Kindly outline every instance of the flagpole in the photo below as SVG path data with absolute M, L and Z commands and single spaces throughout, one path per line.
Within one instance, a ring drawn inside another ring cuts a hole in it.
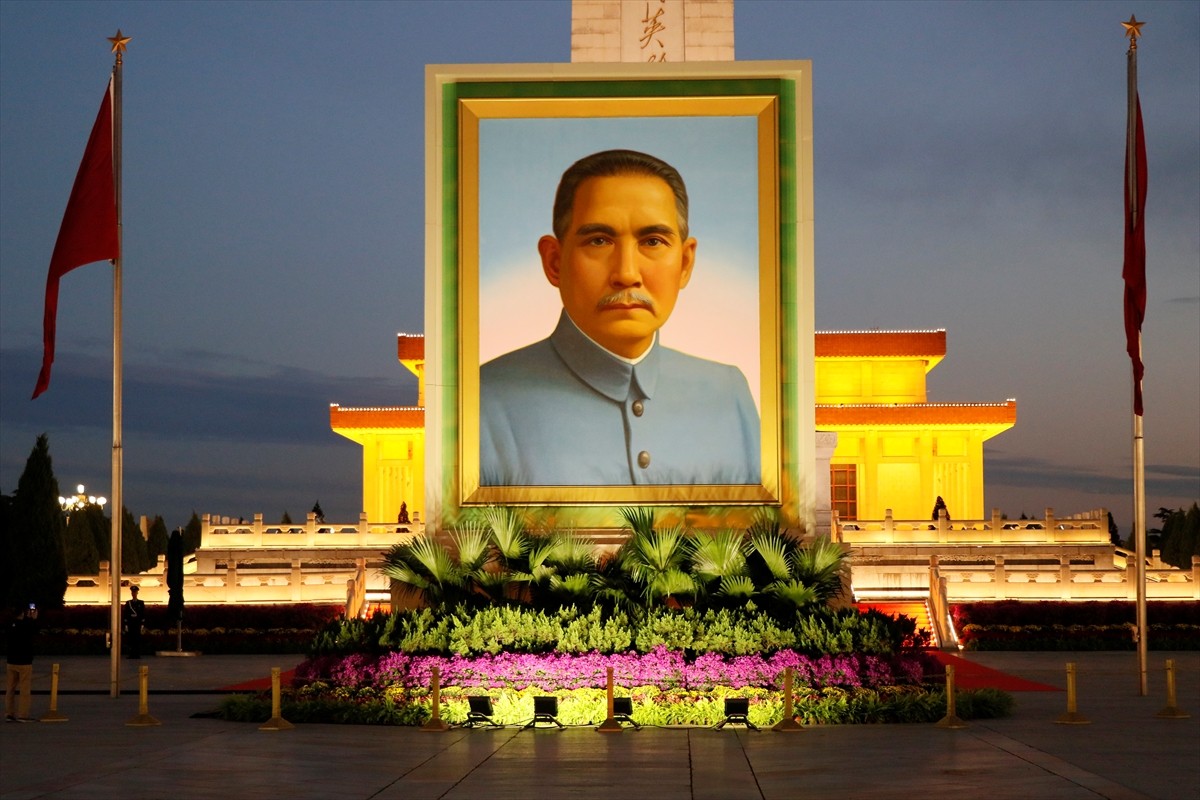
M 1133 531 L 1137 564 L 1136 575 L 1136 607 L 1138 684 L 1140 697 L 1148 695 L 1148 643 L 1146 567 L 1144 424 L 1139 402 L 1141 393 L 1141 377 L 1135 373 L 1133 391 L 1132 439 L 1134 476 Z M 1127 134 L 1126 183 L 1128 215 L 1127 226 L 1135 229 L 1142 224 L 1142 209 L 1139 204 L 1138 141 L 1140 114 L 1137 86 L 1137 41 L 1143 23 L 1131 16 L 1129 23 L 1123 23 L 1130 41 L 1127 57 Z M 1139 322 L 1137 334 L 1138 361 L 1142 359 L 1141 327 Z
M 113 261 L 113 407 L 112 481 L 111 560 L 111 596 L 110 619 L 112 645 L 110 655 L 110 696 L 116 698 L 120 695 L 122 542 L 124 509 L 123 492 L 122 398 L 122 251 L 118 246 L 118 255 Z M 113 70 L 113 161 L 117 222 L 117 239 L 120 246 L 122 235 L 122 80 L 123 55 L 130 37 L 124 37 L 119 29 L 116 36 L 109 38 L 115 58 Z

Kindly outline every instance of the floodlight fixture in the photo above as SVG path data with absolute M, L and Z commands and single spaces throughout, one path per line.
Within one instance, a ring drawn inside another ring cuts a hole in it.
M 477 725 L 484 725 L 498 728 L 503 727 L 494 721 L 493 717 L 494 711 L 490 696 L 467 696 L 469 708 L 467 718 L 462 727 L 473 727 Z
M 523 728 L 536 728 L 538 723 L 552 724 L 561 729 L 565 727 L 557 720 L 558 708 L 558 701 L 556 696 L 534 696 L 534 718 Z
M 640 730 L 641 726 L 637 722 L 632 719 L 633 707 L 632 697 L 613 697 L 613 719 L 619 722 L 626 722 L 633 726 L 636 730 Z
M 740 724 L 758 732 L 759 728 L 748 720 L 749 698 L 739 698 L 727 697 L 724 701 L 724 708 L 725 718 L 715 727 L 718 731 L 728 724 Z

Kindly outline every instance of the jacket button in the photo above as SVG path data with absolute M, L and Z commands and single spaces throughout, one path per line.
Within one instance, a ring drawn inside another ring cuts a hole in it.
M 649 467 L 651 460 L 650 454 L 646 451 L 642 451 L 638 453 L 637 462 L 640 468 L 645 469 Z
M 632 405 L 632 410 L 634 415 L 638 417 L 643 416 L 645 408 L 643 400 L 636 400 Z

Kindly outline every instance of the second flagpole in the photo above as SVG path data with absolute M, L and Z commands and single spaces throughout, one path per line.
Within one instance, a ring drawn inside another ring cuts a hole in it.
M 113 262 L 113 398 L 112 469 L 111 572 L 111 603 L 110 616 L 112 648 L 110 654 L 110 695 L 115 698 L 120 695 L 120 674 L 122 642 L 121 615 L 122 542 L 124 510 L 123 494 L 122 395 L 122 248 L 122 78 L 123 56 L 130 37 L 124 37 L 119 29 L 116 36 L 109 38 L 115 58 L 113 70 L 113 163 L 117 221 L 118 255 Z

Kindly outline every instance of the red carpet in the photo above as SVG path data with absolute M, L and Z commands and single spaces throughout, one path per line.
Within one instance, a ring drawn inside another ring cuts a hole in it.
M 955 655 L 938 651 L 930 652 L 942 665 L 953 665 L 955 669 L 955 682 L 958 689 L 994 688 L 1009 692 L 1034 691 L 1062 691 L 1055 686 L 1028 680 L 993 669 L 967 660 Z
M 224 687 L 220 691 L 269 691 L 272 687 L 271 678 L 268 674 L 268 677 L 255 679 Z M 280 672 L 280 682 L 281 686 L 291 686 L 294 676 L 294 669 Z

